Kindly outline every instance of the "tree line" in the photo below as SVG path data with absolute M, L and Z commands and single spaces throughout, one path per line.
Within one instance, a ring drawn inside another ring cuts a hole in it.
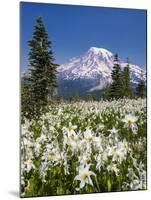
M 103 99 L 111 99 L 128 98 L 141 97 L 141 98 L 145 97 L 145 92 L 146 88 L 145 83 L 143 79 L 143 77 L 142 78 L 139 82 L 135 88 L 132 88 L 131 78 L 130 69 L 128 58 L 127 59 L 127 64 L 124 68 L 122 71 L 122 69 L 119 61 L 118 54 L 115 54 L 114 59 L 114 64 L 111 75 L 112 79 L 112 81 L 110 85 L 108 85 L 103 89 L 102 94 Z M 141 75 L 143 76 L 143 74 Z

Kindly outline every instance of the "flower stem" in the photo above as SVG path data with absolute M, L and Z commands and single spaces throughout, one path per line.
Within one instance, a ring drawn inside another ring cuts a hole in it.
M 96 177 L 95 177 L 97 188 L 98 192 L 100 192 L 100 188 Z

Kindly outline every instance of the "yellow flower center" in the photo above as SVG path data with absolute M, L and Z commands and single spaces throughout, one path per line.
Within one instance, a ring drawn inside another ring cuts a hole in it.
M 69 145 L 72 149 L 73 145 L 71 142 Z
M 84 172 L 82 176 L 83 179 L 85 180 L 88 176 L 88 172 Z
M 61 156 L 58 156 L 57 160 L 60 161 L 61 161 Z
M 92 140 L 93 137 L 91 136 L 93 135 L 89 135 L 88 138 L 90 140 Z
M 118 153 L 116 153 L 116 157 L 117 159 L 120 158 L 120 154 Z
M 50 153 L 50 155 L 49 156 L 52 161 L 54 157 L 54 153 Z
M 70 133 L 72 130 L 72 128 L 70 127 L 68 129 Z
M 129 125 L 132 125 L 133 121 L 132 123 L 132 120 L 129 119 L 128 122 Z
M 74 135 L 72 135 L 72 139 L 75 140 L 77 140 L 77 137 Z

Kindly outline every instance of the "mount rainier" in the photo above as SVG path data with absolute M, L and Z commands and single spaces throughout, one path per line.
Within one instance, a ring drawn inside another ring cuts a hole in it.
M 84 96 L 89 93 L 92 92 L 102 90 L 106 85 L 111 83 L 111 74 L 114 63 L 114 54 L 109 51 L 105 49 L 101 48 L 91 47 L 89 50 L 82 55 L 78 57 L 71 58 L 67 63 L 63 64 L 58 67 L 58 73 L 59 87 L 58 92 L 63 95 L 67 96 L 71 96 L 76 94 Z M 136 85 L 142 78 L 145 82 L 146 80 L 146 75 L 145 71 L 138 66 L 133 64 L 129 64 L 131 76 L 131 84 Z M 119 61 L 121 65 L 121 68 L 123 68 L 128 64 L 121 61 Z

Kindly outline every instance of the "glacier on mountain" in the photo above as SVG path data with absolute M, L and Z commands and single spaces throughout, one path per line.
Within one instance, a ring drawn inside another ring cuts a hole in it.
M 92 86 L 94 87 L 89 88 L 89 92 L 102 89 L 108 84 L 110 84 L 112 80 L 111 78 L 111 74 L 114 63 L 114 57 L 113 53 L 108 50 L 103 48 L 91 47 L 89 50 L 82 55 L 78 57 L 71 58 L 67 63 L 63 64 L 58 67 L 58 71 L 59 79 L 66 81 L 83 80 L 88 80 L 97 84 Z M 137 84 L 140 79 L 146 80 L 146 74 L 144 70 L 140 67 L 138 66 L 139 65 L 129 64 L 131 75 L 131 82 L 135 84 Z M 128 63 L 125 63 L 121 61 L 120 62 L 122 70 L 127 64 Z

